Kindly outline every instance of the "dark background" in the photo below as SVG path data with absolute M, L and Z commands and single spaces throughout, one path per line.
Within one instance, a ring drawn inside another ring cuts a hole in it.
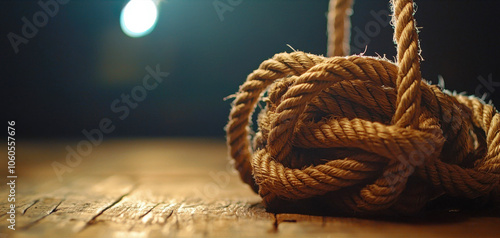
M 23 15 L 31 20 L 35 12 L 42 10 L 35 1 L 12 1 L 0 1 L 0 36 L 1 62 L 0 75 L 5 104 L 2 108 L 4 120 L 17 120 L 17 136 L 28 138 L 81 138 L 83 129 L 90 130 L 98 127 L 102 117 L 111 119 L 116 128 L 109 136 L 209 136 L 222 137 L 230 108 L 230 100 L 224 101 L 225 97 L 237 91 L 238 87 L 261 62 L 280 52 L 292 52 L 287 44 L 298 50 L 319 54 L 326 54 L 326 24 L 327 0 L 245 0 L 232 11 L 225 12 L 223 22 L 219 18 L 211 0 L 171 0 L 162 2 L 157 25 L 152 33 L 142 38 L 130 38 L 121 31 L 119 21 L 120 12 L 126 1 L 110 0 L 106 1 L 74 0 L 60 7 L 59 12 L 26 44 L 19 45 L 19 51 L 16 55 L 7 38 L 9 31 L 21 35 Z M 500 84 L 499 56 L 500 1 L 449 1 L 419 0 L 416 18 L 421 30 L 420 37 L 423 57 L 422 72 L 424 78 L 436 83 L 439 75 L 443 75 L 448 89 L 475 95 L 475 90 L 481 83 L 479 76 L 487 79 L 490 74 L 494 83 Z M 131 89 L 141 84 L 148 65 L 154 68 L 157 64 L 171 75 L 154 90 L 149 92 L 146 99 L 122 121 L 110 108 L 111 103 L 123 94 L 130 94 Z M 369 11 L 389 10 L 387 1 L 357 0 L 351 23 L 363 31 L 368 22 L 375 20 Z M 395 55 L 395 47 L 392 41 L 392 27 L 381 27 L 380 33 L 370 39 L 365 55 L 385 55 L 391 60 Z M 490 91 L 482 86 L 481 93 L 487 93 L 487 99 L 500 105 L 500 85 Z

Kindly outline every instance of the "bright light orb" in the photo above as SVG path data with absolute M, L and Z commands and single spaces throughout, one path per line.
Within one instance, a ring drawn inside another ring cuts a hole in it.
M 131 37 L 141 37 L 146 35 L 150 33 L 154 28 L 156 24 L 158 13 L 157 7 L 153 0 L 130 0 L 123 9 L 121 13 L 120 20 L 121 27 L 123 32 L 127 35 Z

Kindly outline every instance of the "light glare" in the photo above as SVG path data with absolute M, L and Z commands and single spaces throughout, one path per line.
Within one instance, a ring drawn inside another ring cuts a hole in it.
M 122 30 L 124 33 L 131 37 L 141 37 L 150 33 L 153 29 L 155 25 L 157 20 L 158 12 L 156 4 L 151 0 L 132 0 L 126 4 L 121 13 L 120 22 Z

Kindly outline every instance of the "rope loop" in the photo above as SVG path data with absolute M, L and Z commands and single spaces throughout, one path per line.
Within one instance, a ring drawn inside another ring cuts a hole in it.
M 301 207 L 308 213 L 315 209 L 328 212 L 345 212 L 355 214 L 388 214 L 413 213 L 419 211 L 432 199 L 445 194 L 466 199 L 486 197 L 495 202 L 500 202 L 500 115 L 495 108 L 474 97 L 451 94 L 421 80 L 418 34 L 414 17 L 414 4 L 412 0 L 392 0 L 395 41 L 397 45 L 397 63 L 385 59 L 358 55 L 342 57 L 347 51 L 345 29 L 350 28 L 347 15 L 353 0 L 332 0 L 330 4 L 329 23 L 329 53 L 333 56 L 328 58 L 302 52 L 280 53 L 262 63 L 240 87 L 232 106 L 226 131 L 229 150 L 242 179 L 261 195 L 267 208 L 274 211 L 289 211 Z M 264 101 L 267 105 L 259 114 L 257 132 L 251 137 L 250 121 L 258 101 Z

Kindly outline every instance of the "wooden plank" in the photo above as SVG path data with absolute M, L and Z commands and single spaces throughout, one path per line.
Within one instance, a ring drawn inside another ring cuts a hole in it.
M 57 198 L 41 198 L 36 200 L 32 203 L 27 206 L 22 208 L 22 212 L 20 216 L 16 220 L 18 229 L 27 229 L 38 222 L 54 212 L 55 212 L 58 207 L 63 201 L 65 199 Z
M 134 182 L 130 178 L 121 176 L 112 176 L 105 179 L 83 179 L 69 187 L 65 187 L 50 194 L 45 198 L 40 201 L 47 201 L 43 207 L 36 208 L 36 204 L 27 210 L 29 211 L 22 216 L 21 220 L 25 219 L 28 222 L 22 228 L 23 235 L 33 236 L 58 237 L 71 236 L 80 231 L 93 224 L 95 218 L 119 201 L 133 189 Z
M 123 234 L 123 232 L 131 232 L 131 235 L 138 232 L 133 231 L 129 231 L 139 224 L 145 224 L 145 226 L 156 224 L 163 225 L 171 214 L 175 206 L 175 202 L 167 201 L 161 196 L 157 195 L 154 191 L 146 189 L 145 186 L 140 185 L 130 193 L 124 197 L 116 204 L 105 211 L 99 216 L 95 218 L 94 222 L 79 233 L 80 236 L 93 236 L 98 235 L 104 237 L 106 236 L 111 237 L 117 234 Z
M 265 213 L 263 208 L 251 204 L 228 200 L 226 201 L 218 201 L 212 202 L 198 201 L 184 202 L 182 206 L 177 209 L 162 230 L 162 235 L 168 235 L 184 237 L 222 237 L 234 236 L 236 234 L 243 236 L 262 237 L 267 235 L 273 231 L 273 219 L 272 215 Z
M 76 144 L 71 142 L 27 142 L 19 147 L 19 171 L 26 171 L 19 175 L 17 195 L 17 226 L 22 229 L 12 232 L 6 229 L 5 213 L 8 203 L 0 199 L 0 238 L 4 235 L 18 237 L 298 237 L 460 237 L 467 236 L 500 237 L 500 216 L 497 211 L 489 214 L 447 213 L 434 213 L 419 218 L 391 220 L 312 216 L 295 214 L 275 214 L 267 213 L 261 203 L 261 198 L 252 192 L 248 186 L 242 183 L 227 160 L 227 152 L 223 141 L 202 139 L 155 139 L 151 140 L 118 140 L 106 142 L 94 148 L 71 173 L 64 174 L 62 182 L 58 180 L 50 164 L 54 161 L 64 162 L 66 146 Z M 0 195 L 6 197 L 7 191 L 3 190 Z
M 466 215 L 462 213 L 446 214 L 440 213 L 438 214 L 430 214 L 429 216 L 385 219 L 367 219 L 344 217 L 324 217 L 294 214 L 277 214 L 277 219 L 278 223 L 277 232 L 280 236 L 318 236 L 328 234 L 337 237 L 426 237 L 448 237 L 452 238 L 461 237 L 500 237 L 500 217 L 475 217 L 471 215 Z M 435 216 L 439 217 L 437 220 Z
M 273 227 L 274 219 L 272 215 L 265 212 L 260 203 L 260 198 L 249 190 L 245 185 L 241 183 L 236 175 L 228 175 L 228 182 L 224 184 L 224 188 L 209 194 L 204 191 L 205 185 L 215 185 L 208 172 L 204 175 L 188 174 L 174 178 L 164 177 L 142 177 L 140 186 L 113 207 L 107 210 L 97 218 L 94 224 L 77 235 L 82 236 L 95 236 L 104 237 L 123 236 L 127 237 L 132 236 L 162 237 L 167 236 L 202 236 L 206 237 L 231 236 L 231 234 L 249 234 L 261 231 L 265 234 Z
M 497 224 L 500 224 L 500 218 L 486 217 L 477 218 L 473 217 L 465 217 L 459 218 L 463 215 L 458 214 L 454 214 L 446 218 L 441 218 L 437 220 L 430 217 L 426 218 L 412 219 L 402 219 L 398 221 L 392 220 L 374 220 L 350 218 L 338 219 L 340 218 L 325 218 L 325 228 L 353 236 L 387 237 L 399 237 L 403 236 L 408 237 L 494 237 L 500 237 L 500 229 Z

